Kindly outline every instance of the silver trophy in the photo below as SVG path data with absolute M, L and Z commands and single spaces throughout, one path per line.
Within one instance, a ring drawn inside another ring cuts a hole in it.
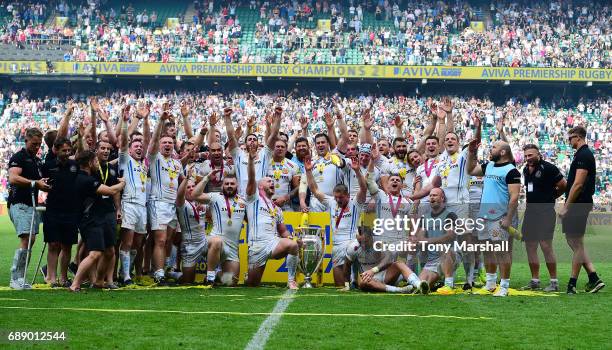
M 301 288 L 313 288 L 311 283 L 312 275 L 316 273 L 321 265 L 323 260 L 325 249 L 325 239 L 323 235 L 323 230 L 319 227 L 308 226 L 306 227 L 298 227 L 297 234 L 298 238 L 302 240 L 302 245 L 299 250 L 298 261 L 298 266 L 300 270 L 304 275 L 304 284 Z

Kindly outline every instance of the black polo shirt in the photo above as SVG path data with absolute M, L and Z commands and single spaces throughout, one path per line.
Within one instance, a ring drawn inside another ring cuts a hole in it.
M 54 156 L 46 159 L 43 168 L 43 176 L 49 178 L 49 183 L 52 189 L 48 192 L 47 203 L 47 211 L 58 211 L 67 214 L 77 214 L 82 210 L 78 201 L 79 197 L 78 192 L 74 185 L 75 180 L 79 170 L 78 164 L 73 160 L 69 159 L 64 163 L 60 163 L 58 159 Z
M 9 169 L 14 167 L 22 169 L 21 176 L 29 180 L 38 180 L 42 178 L 42 174 L 41 170 L 42 166 L 42 161 L 34 155 L 31 155 L 24 147 L 18 152 L 14 154 L 9 161 Z M 9 188 L 8 205 L 20 203 L 30 206 L 32 206 L 31 190 L 31 186 L 22 186 L 10 185 Z M 38 197 L 38 189 L 34 188 L 34 194 L 35 202 Z
M 592 197 L 595 192 L 596 164 L 594 156 L 588 145 L 585 144 L 575 152 L 574 158 L 571 164 L 568 176 L 566 194 L 566 200 L 575 181 L 576 173 L 577 169 L 584 169 L 588 171 L 587 177 L 582 191 L 579 195 L 575 202 L 578 203 L 593 203 Z
M 101 212 L 100 203 L 101 197 L 96 192 L 101 183 L 96 177 L 88 174 L 82 170 L 78 170 L 76 177 L 75 177 L 73 185 L 77 193 L 77 197 L 75 199 L 80 210 L 79 212 L 80 216 L 80 224 L 83 225 L 87 224 L 102 218 L 104 214 Z
M 531 174 L 529 171 L 529 167 L 525 165 L 523 172 L 527 203 L 549 203 L 554 204 L 556 197 L 556 188 L 555 186 L 563 177 L 559 170 L 555 165 L 544 160 L 542 160 L 535 165 L 535 169 Z
M 108 162 L 100 163 L 100 168 L 91 175 L 102 184 L 108 186 L 112 186 L 118 183 L 117 176 L 118 178 L 118 174 L 116 165 L 109 165 Z M 98 196 L 97 200 L 95 205 L 97 210 L 104 213 L 115 212 L 116 210 L 112 196 Z

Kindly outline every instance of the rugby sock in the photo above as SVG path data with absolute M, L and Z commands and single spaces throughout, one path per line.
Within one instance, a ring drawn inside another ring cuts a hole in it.
M 497 277 L 497 273 L 486 273 L 486 284 L 485 288 L 488 289 L 493 289 L 496 285 Z
M 474 281 L 474 264 L 475 260 L 474 253 L 472 252 L 467 252 L 465 253 L 464 254 L 464 259 L 463 263 L 464 269 L 466 276 L 466 282 L 470 284 L 471 285 L 473 285 Z
M 130 250 L 129 254 L 130 256 L 130 266 L 133 267 L 134 267 L 134 262 L 137 254 L 137 250 Z
M 295 255 L 287 255 L 287 259 L 288 277 L 288 281 L 295 281 L 297 265 L 297 256 Z
M 594 283 L 598 281 L 599 279 L 599 278 L 596 272 L 593 272 L 588 274 L 589 282 Z
M 500 287 L 503 288 L 508 289 L 509 287 L 510 279 L 501 279 L 500 282 Z
M 119 253 L 120 260 L 123 274 L 123 278 L 125 282 L 131 279 L 130 274 L 130 252 L 128 252 L 120 250 Z
M 550 279 L 550 283 L 556 285 L 558 285 L 558 279 Z
M 531 281 L 538 284 L 540 283 L 540 280 L 535 278 L 532 278 Z
M 420 285 L 421 281 L 415 273 L 413 271 L 408 277 L 408 282 L 412 285 L 416 287 L 417 287 Z
M 405 287 L 398 287 L 389 285 L 385 285 L 385 288 L 386 292 L 395 293 L 405 292 L 407 291 Z
M 206 278 L 208 282 L 213 282 L 215 281 L 216 273 L 215 271 L 207 271 L 207 273 Z
M 452 277 L 448 277 L 444 279 L 444 285 L 450 288 L 454 288 L 454 278 Z
M 570 278 L 569 281 L 568 285 L 569 284 L 571 286 L 576 287 L 577 282 L 577 278 Z

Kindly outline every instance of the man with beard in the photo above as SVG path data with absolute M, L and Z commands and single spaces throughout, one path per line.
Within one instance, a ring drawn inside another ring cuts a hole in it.
M 433 180 L 436 175 L 436 170 L 439 160 L 439 139 L 435 136 L 427 136 L 424 143 L 425 147 L 424 160 L 421 164 L 416 167 L 416 175 L 419 183 L 415 185 L 415 190 L 410 198 L 414 200 L 419 200 L 419 214 L 426 214 L 429 209 L 431 209 L 429 205 L 429 191 L 432 187 Z M 420 187 L 419 191 L 416 190 L 416 186 Z
M 178 177 L 182 170 L 182 165 L 178 160 L 171 158 L 174 151 L 174 139 L 168 135 L 161 135 L 162 127 L 171 117 L 168 109 L 169 105 L 166 102 L 150 143 L 147 157 L 151 171 L 151 188 L 148 212 L 151 228 L 154 239 L 152 262 L 155 282 L 159 284 L 165 283 L 164 265 L 166 254 L 166 244 L 172 242 L 172 237 L 177 225 L 176 207 L 175 203 L 178 184 Z
M 304 161 L 310 154 L 310 145 L 308 139 L 305 137 L 298 137 L 295 142 L 295 154 L 291 160 L 300 168 L 300 175 L 305 173 Z M 306 179 L 305 177 L 301 176 L 300 181 L 298 192 L 298 198 L 294 198 L 292 202 L 292 207 L 294 211 L 308 212 L 310 197 L 310 192 L 307 188 Z
M 103 195 L 95 202 L 97 212 L 100 214 L 98 224 L 104 235 L 105 239 L 105 248 L 103 252 L 102 259 L 98 261 L 97 277 L 98 281 L 91 284 L 95 287 L 105 287 L 109 289 L 117 289 L 113 278 L 115 263 L 115 252 L 117 221 L 121 219 L 120 202 L 120 191 L 112 196 Z M 118 174 L 116 168 L 109 163 L 108 160 L 112 147 L 109 142 L 101 140 L 97 142 L 96 153 L 99 167 L 93 170 L 93 176 L 100 184 L 110 187 L 118 183 Z
M 198 176 L 203 176 L 206 174 L 210 174 L 215 170 L 217 170 L 214 177 L 210 179 L 210 180 L 206 186 L 205 193 L 221 192 L 223 179 L 226 175 L 235 173 L 235 170 L 233 166 L 224 161 L 222 145 L 215 135 L 219 132 L 215 128 L 217 121 L 217 116 L 214 112 L 209 119 L 209 129 L 210 127 L 208 142 L 209 159 L 197 165 L 197 169 L 196 172 Z
M 275 190 L 273 178 L 264 177 L 256 184 L 255 163 L 255 153 L 253 149 L 256 145 L 251 143 L 247 148 L 249 158 L 248 167 L 248 181 L 246 191 L 247 212 L 249 225 L 249 267 L 246 285 L 251 286 L 259 286 L 268 259 L 281 259 L 287 256 L 288 280 L 288 288 L 294 290 L 299 289 L 295 279 L 297 266 L 298 242 L 289 238 L 289 232 L 283 222 L 282 211 L 271 201 Z
M 51 188 L 46 183 L 46 179 L 41 179 L 41 173 L 42 163 L 37 154 L 40 149 L 43 134 L 38 128 L 28 128 L 25 133 L 25 147 L 13 155 L 9 161 L 9 180 L 10 188 L 8 200 L 9 216 L 17 234 L 20 240 L 20 246 L 15 252 L 11 269 L 10 287 L 14 289 L 28 289 L 32 287 L 24 280 L 27 257 L 30 253 L 39 230 L 40 217 L 36 210 L 36 202 L 39 190 L 47 191 Z M 32 232 L 30 232 L 30 225 L 33 220 Z M 33 197 L 35 202 L 31 203 Z
M 540 289 L 539 269 L 540 265 L 537 250 L 539 245 L 542 250 L 550 276 L 550 285 L 543 290 L 547 292 L 559 292 L 556 267 L 556 261 L 552 243 L 556 221 L 556 214 L 554 208 L 555 200 L 565 192 L 566 182 L 556 166 L 542 159 L 541 155 L 537 146 L 533 144 L 529 144 L 523 147 L 526 164 L 523 170 L 524 181 L 526 192 L 526 200 L 527 204 L 523 221 L 522 232 L 532 279 L 529 284 L 522 289 L 527 290 L 535 290 Z
M 272 150 L 278 138 L 282 113 L 282 108 L 278 105 L 275 109 L 273 116 L 266 116 L 266 118 L 272 118 L 270 125 L 271 130 L 268 131 L 269 136 L 262 150 L 259 151 L 259 143 L 257 135 L 250 133 L 246 135 L 246 143 L 247 149 L 255 153 L 253 154 L 256 170 L 255 174 L 256 178 L 255 181 L 258 181 L 266 175 L 272 156 Z M 235 136 L 235 132 L 231 118 L 232 109 L 227 107 L 224 111 L 224 121 L 228 138 L 228 147 L 232 156 L 238 181 L 238 193 L 243 196 L 245 195 L 246 187 L 248 180 L 247 175 L 248 161 L 249 157 L 244 151 L 239 148 L 239 143 Z M 249 146 L 254 145 L 254 147 Z
M 333 196 L 328 196 L 318 190 L 312 173 L 313 165 L 311 159 L 307 158 L 305 163 L 306 173 L 309 188 L 313 194 L 325 208 L 330 215 L 331 220 L 330 224 L 333 231 L 333 247 L 332 252 L 333 274 L 336 287 L 348 286 L 350 269 L 344 265 L 348 263 L 346 259 L 348 254 L 359 246 L 356 240 L 357 229 L 360 219 L 360 215 L 365 208 L 366 194 L 366 181 L 361 171 L 361 166 L 355 158 L 351 164 L 352 170 L 356 175 L 356 180 L 359 184 L 359 190 L 354 199 L 351 199 L 347 186 L 343 184 L 336 185 L 333 191 Z
M 313 163 L 315 182 L 319 190 L 327 196 L 333 195 L 333 190 L 336 185 L 342 182 L 344 175 L 344 171 L 346 163 L 342 158 L 330 151 L 330 143 L 328 135 L 320 133 L 315 136 L 315 147 L 318 157 Z M 309 210 L 315 212 L 321 212 L 325 211 L 325 207 L 315 198 L 311 196 Z M 300 201 L 305 195 L 305 191 L 300 194 Z
M 291 211 L 291 199 L 297 196 L 301 175 L 299 167 L 293 162 L 285 157 L 287 148 L 287 144 L 283 139 L 279 139 L 275 142 L 273 155 L 268 168 L 266 176 L 273 178 L 275 185 L 275 193 L 272 199 L 276 205 L 284 211 Z
M 381 184 L 382 188 L 387 188 L 388 183 L 391 176 L 397 176 L 400 178 L 402 186 L 399 190 L 403 191 L 403 195 L 408 195 L 412 194 L 415 175 L 415 169 L 411 167 L 407 159 L 407 153 L 408 147 L 406 139 L 397 136 L 393 141 L 393 147 L 395 154 L 387 162 L 381 158 L 378 160 L 378 164 L 381 169 Z
M 368 173 L 368 166 L 370 162 L 371 158 L 372 149 L 372 145 L 367 143 L 359 145 L 359 151 L 355 158 L 360 166 L 360 171 L 363 175 Z M 348 180 L 344 181 L 347 186 L 349 190 L 350 198 L 354 199 L 361 188 L 356 173 L 352 168 L 352 163 L 351 165 L 351 169 L 347 178 Z M 379 168 L 375 166 L 373 176 L 374 182 L 378 183 L 381 177 Z M 366 196 L 366 203 L 370 200 L 371 196 L 367 191 Z
M 77 163 L 69 158 L 72 150 L 72 145 L 69 139 L 62 137 L 57 137 L 53 147 L 46 156 L 43 168 L 43 177 L 49 178 L 48 183 L 51 187 L 47 199 L 45 212 L 43 216 L 43 230 L 45 241 L 48 245 L 46 281 L 54 287 L 59 286 L 68 287 L 70 283 L 67 277 L 68 266 L 70 261 L 72 245 L 76 244 L 78 240 L 78 226 L 81 209 L 78 200 L 79 195 L 74 184 L 79 169 Z M 58 285 L 57 276 L 57 266 L 61 250 L 62 251 L 60 265 L 60 279 Z
M 74 280 L 68 290 L 79 293 L 83 280 L 89 275 L 91 269 L 96 267 L 104 252 L 110 247 L 114 247 L 115 237 L 114 227 L 109 227 L 104 207 L 101 202 L 103 196 L 111 197 L 119 194 L 126 184 L 122 179 L 118 180 L 116 185 L 110 186 L 104 185 L 91 174 L 99 168 L 98 158 L 94 152 L 87 150 L 78 154 L 76 161 L 80 168 L 72 184 L 76 193 L 76 205 L 80 208 L 79 215 L 79 229 L 88 254 L 86 258 L 82 260 L 78 267 Z M 96 278 L 104 280 L 105 275 L 98 274 Z M 95 279 L 91 285 L 96 285 Z
M 127 119 L 129 115 L 126 108 L 122 116 L 119 161 L 119 168 L 121 173 L 123 173 L 126 180 L 126 186 L 123 192 L 121 200 L 121 243 L 119 249 L 119 258 L 123 273 L 123 285 L 129 285 L 133 284 L 130 273 L 136 253 L 142 246 L 143 240 L 147 232 L 146 228 L 147 224 L 147 211 L 146 207 L 147 199 L 147 168 L 144 162 L 144 150 L 142 138 L 135 134 L 130 142 L 128 139 Z
M 383 161 L 390 159 L 391 150 L 389 140 L 385 138 L 382 138 L 377 141 L 378 146 L 378 150 L 381 155 L 383 159 Z
M 234 286 L 238 283 L 240 269 L 239 256 L 239 244 L 242 225 L 246 212 L 246 201 L 237 194 L 237 180 L 234 174 L 229 174 L 224 177 L 221 192 L 203 193 L 206 183 L 219 170 L 214 170 L 211 174 L 204 176 L 201 182 L 196 185 L 191 196 L 193 200 L 209 205 L 212 216 L 213 225 L 208 242 L 207 274 L 206 283 L 211 284 L 215 281 L 217 262 L 221 262 L 221 282 L 226 285 Z
M 509 144 L 503 141 L 498 141 L 493 144 L 490 153 L 490 161 L 479 165 L 477 158 L 477 152 L 481 139 L 473 139 L 469 145 L 469 155 L 467 161 L 468 174 L 474 176 L 484 176 L 484 184 L 479 215 L 479 219 L 484 219 L 484 228 L 478 232 L 478 239 L 482 241 L 490 241 L 497 246 L 510 240 L 508 229 L 511 225 L 517 209 L 521 182 L 521 175 L 514 165 L 512 153 Z M 490 293 L 496 290 L 497 274 L 497 264 L 499 264 L 501 276 L 500 289 L 493 295 L 503 297 L 508 295 L 512 257 L 512 247 L 509 241 L 506 249 L 501 245 L 500 252 L 484 251 L 485 268 L 487 272 L 486 284 L 482 291 L 484 293 Z

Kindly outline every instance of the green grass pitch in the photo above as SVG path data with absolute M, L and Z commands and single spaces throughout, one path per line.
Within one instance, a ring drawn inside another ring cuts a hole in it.
M 612 343 L 611 331 L 612 289 L 609 285 L 599 293 L 542 297 L 511 296 L 503 299 L 472 295 L 438 296 L 409 296 L 355 292 L 343 293 L 330 288 L 297 291 L 266 343 L 266 349 L 395 349 L 403 347 L 421 349 L 470 349 L 475 348 L 498 349 L 565 349 L 610 348 Z M 285 292 L 285 288 L 269 286 L 255 289 L 242 288 L 94 291 L 86 290 L 78 296 L 63 290 L 0 291 L 0 348 L 79 349 L 83 348 L 148 349 L 240 349 L 246 346 Z M 601 278 L 612 283 L 612 265 L 610 261 L 612 238 L 609 225 L 590 228 L 587 245 Z M 11 260 L 18 242 L 7 216 L 0 218 L 0 285 L 8 286 Z M 67 339 L 53 342 L 9 342 L 6 335 L 12 331 L 64 331 Z M 511 288 L 518 288 L 527 283 L 530 277 L 522 244 L 514 242 L 515 262 L 512 273 Z M 559 264 L 560 285 L 564 289 L 569 273 L 569 251 L 561 234 L 556 234 L 555 243 Z M 34 248 L 29 274 L 31 278 L 42 247 L 42 234 Z M 542 264 L 542 284 L 548 284 L 548 274 Z M 580 292 L 587 280 L 583 270 L 579 282 Z

